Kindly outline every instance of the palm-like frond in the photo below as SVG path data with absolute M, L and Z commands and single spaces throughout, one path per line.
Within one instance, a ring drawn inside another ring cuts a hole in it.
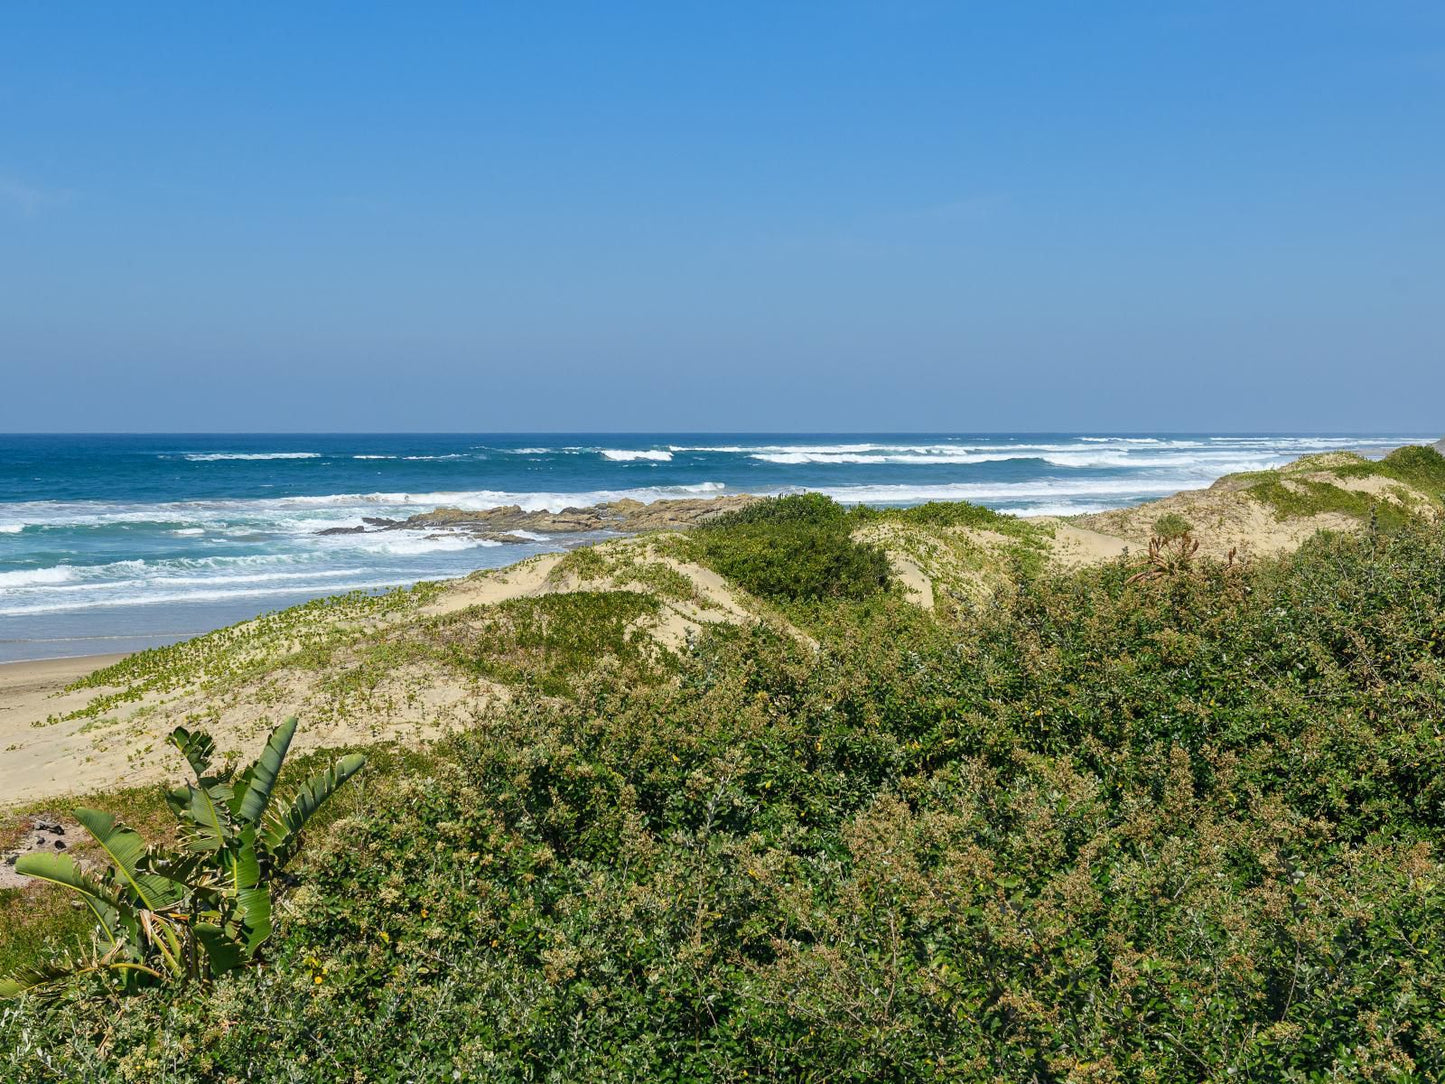
M 293 715 L 273 730 L 263 751 L 248 773 L 247 785 L 243 793 L 239 792 L 239 801 L 233 810 L 238 819 L 245 824 L 259 826 L 265 814 L 274 787 L 297 726 L 297 719 Z
M 16 873 L 63 886 L 77 893 L 96 918 L 100 934 L 109 949 L 124 941 L 128 933 L 134 937 L 137 927 L 135 910 L 113 888 L 102 881 L 83 872 L 71 856 L 63 854 L 37 853 L 21 856 L 15 863 Z
M 145 841 L 138 833 L 119 823 L 110 814 L 82 807 L 74 810 L 74 814 L 109 857 L 114 868 L 117 883 L 127 889 L 139 906 L 154 911 L 162 910 L 176 903 L 186 895 L 186 887 L 158 873 L 144 872 L 141 868 L 147 853 Z
M 298 790 L 288 808 L 268 824 L 263 837 L 265 846 L 276 868 L 283 868 L 294 854 L 299 842 L 300 833 L 311 818 L 342 784 L 365 765 L 367 759 L 361 754 L 350 754 L 341 758 L 329 767 L 311 776 Z
M 268 812 L 277 779 L 297 727 L 294 716 L 275 728 L 259 758 L 242 773 L 211 771 L 216 746 L 208 734 L 176 728 L 169 740 L 187 759 L 197 781 L 168 791 L 167 803 L 178 819 L 184 851 L 148 847 L 140 835 L 105 812 L 80 807 L 73 812 L 111 862 L 100 876 L 84 872 L 72 856 L 44 853 L 20 857 L 16 872 L 64 886 L 78 894 L 97 919 L 99 949 L 87 960 L 63 959 L 18 972 L 0 984 L 0 998 L 50 991 L 86 972 L 108 971 L 122 975 L 128 988 L 137 978 L 170 976 L 204 980 L 252 961 L 272 931 L 272 896 L 267 877 L 296 854 L 302 829 L 334 792 L 366 763 L 363 755 L 348 755 L 304 782 L 283 813 Z
M 191 732 L 178 725 L 167 739 L 186 757 L 198 781 L 202 781 L 209 771 L 215 748 L 214 740 L 206 732 Z

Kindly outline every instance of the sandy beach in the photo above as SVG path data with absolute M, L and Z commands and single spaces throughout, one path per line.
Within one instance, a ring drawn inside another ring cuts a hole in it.
M 87 741 L 78 740 L 84 723 L 76 721 L 46 725 L 45 721 L 83 706 L 95 694 L 91 691 L 64 693 L 67 684 L 126 657 L 123 653 L 0 664 L 0 804 L 12 804 L 59 792 L 79 792 L 117 782 L 114 764 L 96 765 Z
M 517 599 L 584 590 L 659 591 L 659 585 L 674 584 L 657 617 L 634 630 L 666 650 L 675 650 L 710 622 L 747 622 L 767 611 L 679 549 L 688 526 L 756 498 L 729 498 L 624 507 L 653 517 L 633 527 L 685 528 L 604 541 L 572 559 L 559 552 L 445 581 L 396 609 L 373 610 L 361 599 L 316 610 L 295 610 L 245 623 L 229 638 L 187 649 L 161 663 L 156 675 L 122 674 L 122 688 L 64 691 L 70 683 L 127 656 L 114 654 L 0 664 L 0 807 L 173 777 L 179 769 L 163 739 L 175 725 L 204 719 L 229 755 L 251 751 L 278 720 L 294 713 L 308 721 L 297 748 L 332 747 L 393 740 L 422 745 L 453 727 L 470 725 L 509 690 L 447 662 L 431 622 Z M 1057 566 L 1074 567 L 1146 552 L 1161 515 L 1191 526 L 1200 555 L 1223 560 L 1248 559 L 1295 548 L 1319 529 L 1354 530 L 1377 504 L 1429 508 L 1432 498 L 1356 455 L 1333 453 L 1306 457 L 1272 472 L 1226 476 L 1211 486 L 1097 514 L 1064 519 L 1045 515 L 1017 521 Z M 1005 582 L 1013 538 L 985 527 L 934 527 L 884 520 L 858 528 L 857 537 L 884 550 L 907 598 L 931 610 L 939 593 L 981 601 Z M 444 517 L 453 532 L 494 532 L 516 509 L 448 510 Z M 373 654 L 383 643 L 418 644 L 405 663 L 378 665 Z M 293 665 L 298 643 L 327 643 L 325 665 Z M 1294 502 L 1323 492 L 1334 495 L 1317 507 L 1275 506 L 1280 492 Z M 559 529 L 551 513 L 532 513 L 525 526 Z M 579 520 L 597 512 L 590 509 L 566 513 Z M 385 535 L 390 524 L 367 528 Z

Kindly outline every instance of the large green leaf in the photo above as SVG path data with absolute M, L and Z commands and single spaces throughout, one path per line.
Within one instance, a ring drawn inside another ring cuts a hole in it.
M 177 726 L 168 739 L 187 759 L 198 781 L 203 782 L 210 767 L 215 748 L 214 740 L 205 732 L 190 732 L 186 728 Z
M 101 936 L 109 948 L 113 948 L 125 938 L 128 930 L 134 937 L 136 920 L 133 910 L 106 885 L 82 872 L 73 858 L 65 854 L 37 853 L 21 856 L 15 864 L 16 873 L 64 886 L 79 894 L 99 922 Z
M 274 786 L 297 726 L 297 719 L 293 715 L 273 730 L 260 756 L 249 770 L 249 781 L 236 811 L 239 819 L 245 824 L 259 826 L 268 806 Z
M 213 923 L 198 923 L 194 930 L 197 941 L 206 955 L 209 973 L 214 976 L 241 967 L 247 960 L 249 955 L 244 945 L 228 935 L 222 927 Z
M 255 843 L 255 831 L 248 831 L 243 838 L 241 846 L 228 852 L 230 885 L 239 918 L 244 927 L 247 955 L 251 954 L 272 933 L 270 890 L 261 883 L 261 870 Z
M 185 785 L 169 792 L 166 801 L 181 823 L 182 834 L 188 850 L 209 852 L 221 849 L 232 838 L 233 830 L 230 822 L 229 803 L 233 796 L 232 789 L 228 784 L 213 782 L 208 786 Z
M 211 852 L 223 847 L 233 835 L 231 816 L 236 797 L 229 770 L 216 774 L 209 774 L 216 745 L 208 733 L 200 731 L 192 732 L 178 726 L 170 736 L 169 741 L 185 755 L 196 777 L 196 784 L 179 787 L 167 793 L 167 803 L 179 819 L 188 850 Z
M 76 808 L 74 814 L 102 848 L 113 863 L 117 883 L 125 887 L 140 906 L 153 911 L 160 911 L 180 901 L 187 894 L 184 886 L 158 873 L 144 871 L 140 868 L 147 853 L 146 843 L 138 833 L 118 823 L 111 815 L 89 808 Z
M 365 765 L 367 759 L 361 754 L 350 754 L 341 758 L 328 768 L 312 776 L 301 786 L 288 809 L 268 825 L 263 838 L 264 845 L 277 869 L 284 867 L 293 855 L 298 844 L 300 833 L 311 818 L 342 784 Z

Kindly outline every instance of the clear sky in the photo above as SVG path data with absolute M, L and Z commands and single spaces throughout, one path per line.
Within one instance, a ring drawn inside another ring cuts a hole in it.
M 688 2 L 647 3 L 297 4 L 5 4 L 0 11 L 0 422 L 3 430 L 1348 430 L 1445 432 L 1445 3 L 1302 2 Z

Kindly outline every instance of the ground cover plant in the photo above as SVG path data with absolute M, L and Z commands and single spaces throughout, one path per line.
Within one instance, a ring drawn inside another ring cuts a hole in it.
M 665 653 L 638 629 L 638 622 L 656 616 L 661 607 L 656 597 L 636 591 L 577 591 L 510 600 L 496 605 L 463 611 L 433 623 L 450 661 L 498 681 L 532 684 L 544 692 L 560 696 L 570 691 L 578 677 L 592 669 L 603 657 L 612 659 L 639 680 L 649 680 L 670 663 Z
M 1422 499 L 1427 508 L 1438 511 L 1445 506 L 1445 458 L 1431 448 L 1407 445 L 1376 461 L 1345 453 L 1303 457 L 1283 471 L 1266 471 L 1230 476 L 1253 497 L 1271 507 L 1280 520 L 1324 513 L 1336 513 L 1363 520 L 1371 517 L 1393 527 L 1401 526 L 1418 510 L 1412 505 Z M 1384 494 L 1398 499 L 1381 499 L 1382 495 L 1335 484 L 1339 481 L 1366 479 L 1404 484 L 1387 488 Z M 1313 466 L 1322 477 L 1295 477 L 1308 473 Z
M 660 680 L 638 681 L 621 665 L 568 669 L 565 692 L 524 686 L 507 706 L 421 756 L 388 763 L 302 858 L 303 884 L 277 909 L 267 965 L 220 977 L 203 997 L 172 987 L 51 1005 L 23 999 L 0 1012 L 0 1079 L 23 1081 L 639 1080 L 1426 1081 L 1445 1078 L 1445 571 L 1445 528 L 1424 516 L 1349 535 L 1320 535 L 1293 555 L 1251 562 L 1171 561 L 1154 570 L 1145 554 L 1077 572 L 1027 568 L 984 606 L 925 612 L 890 590 L 794 596 L 787 609 L 806 618 L 808 642 L 766 622 L 711 630 Z M 858 514 L 791 505 L 785 529 L 838 531 Z M 760 512 L 719 532 L 775 529 Z

